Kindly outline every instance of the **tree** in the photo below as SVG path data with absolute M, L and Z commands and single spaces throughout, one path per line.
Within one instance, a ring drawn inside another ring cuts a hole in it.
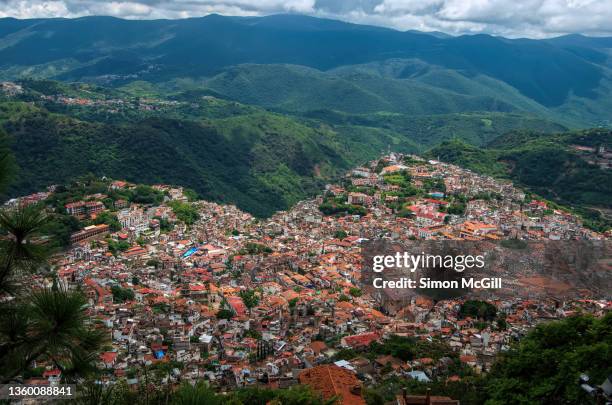
M 2 305 L 0 313 L 0 372 L 2 383 L 8 382 L 28 368 L 33 361 L 42 358 L 48 359 L 62 371 L 63 378 L 70 380 L 86 375 L 94 371 L 99 349 L 104 340 L 104 335 L 88 325 L 87 301 L 82 293 L 75 291 L 67 291 L 61 288 L 56 291 L 49 289 L 38 290 L 28 294 L 25 300 L 19 300 L 16 304 Z
M 200 217 L 197 209 L 193 204 L 187 203 L 183 203 L 179 201 L 174 201 L 169 204 L 177 218 L 183 222 L 187 225 L 191 225 L 195 223 Z
M 356 287 L 351 287 L 349 290 L 349 294 L 354 297 L 360 297 L 362 294 L 362 290 Z
M 463 215 L 465 214 L 466 206 L 464 203 L 460 202 L 454 202 L 450 204 L 450 205 L 447 209 L 447 213 L 453 215 Z
M 94 220 L 94 224 L 105 224 L 109 225 L 110 232 L 116 232 L 121 230 L 121 224 L 115 214 L 108 211 L 105 211 L 98 214 Z
M 187 383 L 183 383 L 175 393 L 172 398 L 171 404 L 176 405 L 201 405 L 208 404 L 212 405 L 226 403 L 223 397 L 217 394 L 203 381 L 199 381 L 194 385 Z
M 46 264 L 49 253 L 43 245 L 32 242 L 47 221 L 45 214 L 38 206 L 30 205 L 14 209 L 0 210 L 0 230 L 8 233 L 11 237 L 0 240 L 0 292 L 11 292 L 13 279 L 21 275 L 23 271 L 34 271 Z
M 612 372 L 612 314 L 608 313 L 603 317 L 598 319 L 590 316 L 578 316 L 539 325 L 534 329 L 508 352 L 503 354 L 494 365 L 487 378 L 486 391 L 489 398 L 487 404 L 592 404 L 596 403 L 579 387 L 578 378 L 581 373 L 587 374 L 595 384 L 601 384 Z
M 461 306 L 459 311 L 459 315 L 461 318 L 470 317 L 487 321 L 491 321 L 495 319 L 497 312 L 497 308 L 493 305 L 489 303 L 484 301 L 473 300 L 469 300 L 464 302 Z
M 130 201 L 141 204 L 160 204 L 163 200 L 164 196 L 162 192 L 156 190 L 149 186 L 145 185 L 139 185 L 134 188 L 130 197 Z
M 183 191 L 183 195 L 187 198 L 190 203 L 199 199 L 199 196 L 197 192 L 192 189 L 188 188 L 184 188 Z
M 70 241 L 71 234 L 81 229 L 82 225 L 78 219 L 71 215 L 63 214 L 56 212 L 47 215 L 47 221 L 43 226 L 41 230 L 42 234 L 46 235 L 50 238 L 49 245 L 55 245 L 59 248 L 63 248 L 69 246 L 71 242 Z
M 44 244 L 35 243 L 35 239 L 48 220 L 41 208 L 34 205 L 13 209 L 0 210 L 0 232 L 10 235 L 0 241 L 0 294 L 9 299 L 0 300 L 0 383 L 8 383 L 28 370 L 34 360 L 47 359 L 61 370 L 63 379 L 70 381 L 89 374 L 94 370 L 98 352 L 103 340 L 104 334 L 90 327 L 87 311 L 87 299 L 78 291 L 68 291 L 56 285 L 53 289 L 28 290 L 27 272 L 36 272 L 46 267 L 49 253 Z M 17 283 L 21 286 L 20 290 L 15 288 Z
M 347 232 L 343 230 L 339 230 L 335 232 L 334 237 L 337 239 L 342 240 L 348 236 Z
M 255 387 L 241 388 L 231 393 L 225 403 L 234 404 L 264 405 L 268 404 L 275 405 L 332 405 L 338 403 L 338 397 L 333 397 L 326 400 L 322 398 L 321 394 L 315 391 L 307 385 L 296 385 L 286 389 L 274 389 Z
M 113 286 L 112 285 L 111 290 L 113 296 L 113 300 L 114 302 L 121 303 L 127 301 L 131 301 L 133 300 L 135 295 L 133 290 L 129 289 L 126 289 L 119 286 Z
M 0 192 L 4 191 L 8 184 L 15 171 L 15 164 L 14 157 L 9 146 L 9 139 L 7 135 L 0 128 Z
M 232 318 L 234 314 L 233 313 L 231 310 L 227 309 L 221 309 L 217 312 L 216 317 L 219 319 L 224 319 L 228 320 Z
M 255 290 L 242 290 L 244 291 L 240 291 L 239 295 L 241 298 L 243 302 L 249 311 L 249 315 L 251 313 L 251 309 L 256 306 L 258 305 L 260 299 Z

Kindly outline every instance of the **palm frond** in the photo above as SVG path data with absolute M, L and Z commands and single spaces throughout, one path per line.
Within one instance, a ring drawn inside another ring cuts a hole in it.
M 39 234 L 42 228 L 48 221 L 47 216 L 40 207 L 33 205 L 12 209 L 6 209 L 0 210 L 0 229 L 8 233 L 9 237 L 0 241 L 0 250 L 3 262 L 11 262 L 15 267 L 32 269 L 45 263 L 48 257 L 48 251 L 44 246 L 35 243 L 31 240 Z
M 104 333 L 94 329 L 88 324 L 87 313 L 87 300 L 80 291 L 68 291 L 62 288 L 54 290 L 49 288 L 34 291 L 16 304 L 18 315 L 13 315 L 0 311 L 0 336 L 8 342 L 6 346 L 0 345 L 0 354 L 4 353 L 0 360 L 7 360 L 7 370 L 0 369 L 3 380 L 16 375 L 34 360 L 40 357 L 51 359 L 65 373 L 65 377 L 73 381 L 93 373 L 100 348 L 106 339 Z M 9 331 L 12 326 L 16 331 Z

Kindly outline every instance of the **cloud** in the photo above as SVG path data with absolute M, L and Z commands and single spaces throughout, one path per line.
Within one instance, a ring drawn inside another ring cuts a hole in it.
M 474 33 L 488 33 L 512 37 L 545 37 L 571 33 L 581 33 L 593 35 L 612 35 L 612 1 L 608 0 L 129 0 L 0 0 L 0 17 L 32 18 L 37 17 L 72 17 L 92 15 L 110 15 L 130 19 L 182 18 L 206 15 L 212 13 L 247 16 L 281 13 L 298 13 L 344 20 L 352 22 L 378 25 L 403 30 L 413 29 L 429 31 L 441 31 L 453 34 Z

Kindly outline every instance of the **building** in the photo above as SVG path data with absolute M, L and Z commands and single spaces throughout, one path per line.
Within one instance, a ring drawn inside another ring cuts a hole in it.
M 327 400 L 337 396 L 341 405 L 365 405 L 366 403 L 361 394 L 361 383 L 353 372 L 341 367 L 334 365 L 328 364 L 311 368 L 301 372 L 298 377 L 299 383 L 308 385 L 314 390 L 320 393 Z
M 96 214 L 104 210 L 105 208 L 104 204 L 99 201 L 80 201 L 66 204 L 65 208 L 68 214 L 76 217 L 83 218 Z
M 92 225 L 84 228 L 83 230 L 73 233 L 70 238 L 70 241 L 72 244 L 88 240 L 102 237 L 109 234 L 109 226 L 106 224 L 101 224 L 99 225 Z
M 369 196 L 363 193 L 355 192 L 350 192 L 348 196 L 348 203 L 351 204 L 360 205 L 364 205 L 369 200 Z
M 122 229 L 133 231 L 137 235 L 145 231 L 149 228 L 149 218 L 146 214 L 142 208 L 133 208 L 131 209 L 124 209 L 117 214 L 118 221 L 120 222 Z
M 425 395 L 407 395 L 405 388 L 403 393 L 396 397 L 396 404 L 399 405 L 460 405 L 460 400 L 454 400 L 449 397 L 441 396 L 431 396 L 429 392 Z

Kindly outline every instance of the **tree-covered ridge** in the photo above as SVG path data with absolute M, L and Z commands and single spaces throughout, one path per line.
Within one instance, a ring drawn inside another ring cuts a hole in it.
M 467 82 L 476 77 L 474 86 L 493 86 L 498 94 L 511 90 L 524 99 L 541 106 L 556 109 L 569 105 L 587 113 L 595 119 L 606 116 L 605 105 L 610 100 L 609 87 L 610 77 L 606 63 L 605 47 L 595 39 L 584 37 L 578 42 L 497 38 L 487 35 L 439 36 L 416 32 L 405 32 L 296 15 L 279 15 L 245 18 L 212 15 L 201 18 L 143 21 L 101 17 L 90 17 L 75 19 L 0 20 L 0 78 L 13 78 L 26 75 L 67 80 L 92 80 L 124 83 L 135 78 L 159 82 L 178 77 L 198 78 L 211 77 L 223 69 L 242 64 L 292 64 L 325 71 L 357 65 L 359 74 L 394 74 L 396 78 L 411 79 L 416 75 L 424 76 L 421 83 L 443 85 L 446 90 L 465 91 Z M 382 69 L 375 64 L 390 59 L 393 66 Z M 397 67 L 396 59 L 409 61 L 405 66 Z
M 349 167 L 348 155 L 332 132 L 307 127 L 280 115 L 264 113 L 205 122 L 156 118 L 147 118 L 134 123 L 110 124 L 83 121 L 38 110 L 14 117 L 3 124 L 13 138 L 13 150 L 20 168 L 16 181 L 11 190 L 13 194 L 26 193 L 43 189 L 50 184 L 63 183 L 87 173 L 145 183 L 167 183 L 188 186 L 209 199 L 235 203 L 242 208 L 260 215 L 268 215 L 277 210 L 283 209 L 320 188 L 323 181 L 337 170 Z

